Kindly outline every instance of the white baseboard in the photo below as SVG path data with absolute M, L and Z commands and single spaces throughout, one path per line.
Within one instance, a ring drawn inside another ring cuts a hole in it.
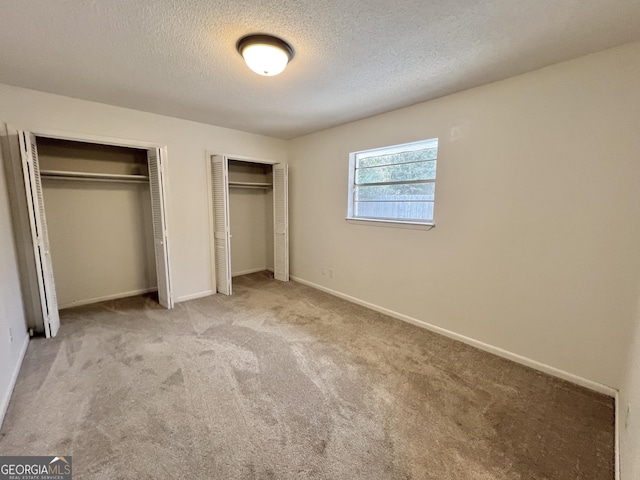
M 58 307 L 60 310 L 75 307 L 112 300 L 134 296 L 158 291 L 156 287 L 151 287 L 153 288 L 142 289 L 114 294 L 105 296 L 97 297 L 90 299 L 76 301 L 65 304 L 60 304 Z
M 447 337 L 464 343 L 531 368 L 589 389 L 615 398 L 617 394 L 617 390 L 609 386 L 598 383 L 542 363 L 474 339 L 428 323 L 423 321 L 385 308 L 311 282 L 291 275 L 292 280 L 312 287 L 338 297 L 415 325 Z
M 248 274 L 260 272 L 268 270 L 269 269 L 265 266 L 266 267 L 255 268 L 232 273 L 232 277 L 235 277 Z
M 193 294 L 186 295 L 179 297 L 174 301 L 177 303 L 183 302 L 185 301 L 192 300 L 205 297 L 212 295 L 216 293 L 214 290 L 209 290 L 205 291 Z
M 1 401 L 0 406 L 0 427 L 2 426 L 9 404 L 13 391 L 15 387 L 22 364 L 26 353 L 30 338 L 29 335 L 26 335 L 22 346 L 19 355 L 18 360 L 16 364 L 13 372 L 7 389 Z

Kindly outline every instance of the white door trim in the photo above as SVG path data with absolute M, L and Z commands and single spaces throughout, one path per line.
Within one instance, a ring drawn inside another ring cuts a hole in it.
M 154 149 L 160 149 L 162 154 L 162 161 L 165 174 L 163 180 L 165 209 L 167 213 L 167 199 L 170 195 L 170 182 L 169 177 L 166 173 L 168 162 L 168 149 L 166 144 L 139 140 L 97 135 L 81 132 L 52 129 L 6 123 L 6 132 L 9 139 L 9 160 L 12 165 L 11 170 L 15 172 L 13 181 L 17 181 L 16 176 L 19 172 L 22 178 L 22 169 L 15 167 L 21 165 L 20 152 L 15 150 L 12 138 L 17 138 L 19 131 L 26 131 L 37 137 L 41 137 L 106 145 L 143 149 L 147 150 Z M 44 320 L 39 314 L 34 316 L 36 330 L 41 331 Z M 168 257 L 169 284 L 173 286 L 171 275 L 171 256 Z M 174 304 L 174 290 L 172 286 L 170 293 L 171 306 Z M 24 222 L 23 215 L 20 215 L 20 223 Z M 33 290 L 29 291 L 33 294 Z

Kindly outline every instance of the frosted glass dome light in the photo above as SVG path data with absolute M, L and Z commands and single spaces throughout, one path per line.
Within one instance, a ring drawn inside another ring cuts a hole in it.
M 260 75 L 267 76 L 272 76 L 280 74 L 285 68 L 294 55 L 293 49 L 289 44 L 278 38 L 266 35 L 249 35 L 240 39 L 237 44 L 237 50 L 243 57 L 249 68 Z

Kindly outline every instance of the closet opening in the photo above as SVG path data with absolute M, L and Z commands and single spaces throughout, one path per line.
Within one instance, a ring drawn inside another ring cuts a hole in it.
M 47 337 L 54 336 L 59 328 L 59 310 L 77 306 L 157 291 L 157 301 L 168 309 L 173 307 L 170 286 L 162 157 L 166 148 L 121 145 L 39 135 L 19 130 L 20 153 L 35 262 L 33 280 L 36 284 L 42 312 L 42 328 Z
M 232 278 L 251 273 L 267 270 L 273 272 L 274 267 L 273 242 L 273 193 L 272 166 L 267 164 L 253 163 L 229 159 L 229 215 L 231 235 L 231 256 Z
M 217 292 L 231 295 L 233 277 L 263 271 L 272 271 L 275 279 L 285 281 L 289 280 L 288 263 L 287 178 L 287 164 L 266 161 L 259 161 L 248 158 L 212 155 L 211 159 L 213 238 L 212 244 L 216 287 Z

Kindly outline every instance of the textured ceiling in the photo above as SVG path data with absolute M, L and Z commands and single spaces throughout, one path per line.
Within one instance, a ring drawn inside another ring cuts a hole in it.
M 284 138 L 290 138 L 522 73 L 554 63 L 640 39 L 640 0 L 315 0 L 1 0 L 0 5 L 0 83 L 9 84 Z M 249 33 L 272 33 L 292 43 L 297 54 L 283 75 L 263 78 L 250 71 L 234 48 L 238 38 Z

